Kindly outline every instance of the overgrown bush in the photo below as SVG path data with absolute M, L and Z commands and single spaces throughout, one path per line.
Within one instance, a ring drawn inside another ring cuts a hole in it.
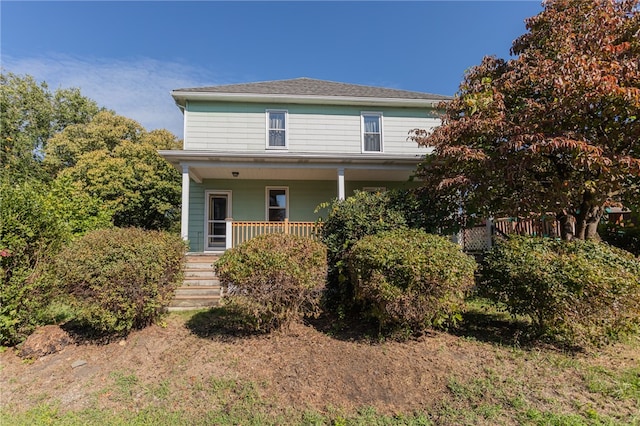
M 536 332 L 555 336 L 573 345 L 599 344 L 613 341 L 634 330 L 640 325 L 640 261 L 628 252 L 594 241 L 582 241 L 568 242 L 531 237 L 513 236 L 495 246 L 486 257 L 482 267 L 482 278 L 479 288 L 481 294 L 504 306 L 512 315 L 526 315 L 531 319 Z
M 603 241 L 611 245 L 627 251 L 637 256 L 640 256 L 640 226 L 634 226 L 630 224 L 627 226 L 622 226 L 610 223 L 606 223 L 598 227 L 598 232 Z
M 98 200 L 62 181 L 55 181 L 50 186 L 33 180 L 26 180 L 18 184 L 13 184 L 3 175 L 0 185 L 0 344 L 7 345 L 17 344 L 31 333 L 35 327 L 48 322 L 47 305 L 58 293 L 49 271 L 52 257 L 72 239 L 92 229 L 111 226 L 111 216 Z
M 364 237 L 353 246 L 348 255 L 348 269 L 355 287 L 355 297 L 363 304 L 364 312 L 377 319 L 382 327 L 390 325 L 410 328 L 414 331 L 419 331 L 431 326 L 442 327 L 453 325 L 461 319 L 461 310 L 466 294 L 474 284 L 474 273 L 476 266 L 475 260 L 462 252 L 459 246 L 440 236 L 428 234 L 423 231 L 401 229 Z
M 396 210 L 402 214 L 409 228 L 421 229 L 428 233 L 443 235 L 451 235 L 457 233 L 461 228 L 462 217 L 458 213 L 458 208 L 451 209 L 449 204 L 446 200 L 436 197 L 426 187 L 416 187 L 418 188 L 400 189 L 396 189 L 388 191 L 389 203 L 389 209 Z
M 51 297 L 55 294 L 55 290 L 47 279 L 46 267 L 50 259 L 70 237 L 67 229 L 57 218 L 46 201 L 43 186 L 30 182 L 14 185 L 4 182 L 1 187 L 0 216 L 0 345 L 14 345 L 26 338 L 43 320 L 43 311 Z
M 337 199 L 319 207 L 328 208 L 327 218 L 321 220 L 320 239 L 327 247 L 328 257 L 328 293 L 329 307 L 334 308 L 340 311 L 354 309 L 354 295 L 353 286 L 346 268 L 346 254 L 356 242 L 365 236 L 374 234 L 383 231 L 406 228 L 406 222 L 402 212 L 390 207 L 390 201 L 389 194 L 385 192 L 371 193 L 357 190 L 354 195 L 342 200 Z
M 269 331 L 289 324 L 305 315 L 318 313 L 321 291 L 325 284 L 327 266 L 326 259 L 326 247 L 321 243 L 307 238 L 283 234 L 269 234 L 254 238 L 224 253 L 214 266 L 227 295 L 226 302 L 252 320 L 252 327 L 258 331 Z
M 99 334 L 124 334 L 135 328 L 146 326 L 158 319 L 164 308 L 174 296 L 174 291 L 181 284 L 185 245 L 178 235 L 160 231 L 147 231 L 136 228 L 114 228 L 94 231 L 73 242 L 56 257 L 55 270 L 63 288 L 71 297 L 78 322 Z

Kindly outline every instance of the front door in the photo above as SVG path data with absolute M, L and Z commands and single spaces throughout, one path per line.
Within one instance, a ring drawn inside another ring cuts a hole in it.
M 226 246 L 226 218 L 230 216 L 230 193 L 222 192 L 212 192 L 207 194 L 207 220 L 205 234 L 206 234 L 205 245 L 205 250 L 224 250 Z

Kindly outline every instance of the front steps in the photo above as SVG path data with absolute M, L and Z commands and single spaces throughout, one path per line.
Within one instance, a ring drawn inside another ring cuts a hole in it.
M 222 291 L 220 283 L 216 275 L 213 267 L 213 263 L 218 260 L 219 256 L 212 254 L 204 254 L 197 253 L 193 254 L 187 254 L 184 272 L 184 278 L 182 286 L 176 289 L 175 296 L 168 308 L 169 311 L 189 310 L 213 307 L 218 305 L 221 297 Z

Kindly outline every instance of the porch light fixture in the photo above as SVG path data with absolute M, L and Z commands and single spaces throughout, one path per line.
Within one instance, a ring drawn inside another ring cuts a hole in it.
M 237 171 L 233 171 L 232 174 L 233 177 L 235 178 L 239 176 L 239 172 Z

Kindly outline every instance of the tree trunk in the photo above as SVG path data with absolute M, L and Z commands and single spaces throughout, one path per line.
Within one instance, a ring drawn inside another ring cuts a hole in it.
M 574 239 L 574 235 L 573 216 L 568 214 L 566 210 L 563 210 L 556 215 L 557 219 L 560 223 L 560 235 L 562 240 L 566 241 L 570 241 Z
M 600 239 L 597 230 L 598 225 L 603 215 L 604 211 L 603 205 L 596 200 L 594 194 L 590 192 L 585 192 L 579 213 L 576 216 L 576 228 L 575 237 L 582 240 L 595 239 Z

